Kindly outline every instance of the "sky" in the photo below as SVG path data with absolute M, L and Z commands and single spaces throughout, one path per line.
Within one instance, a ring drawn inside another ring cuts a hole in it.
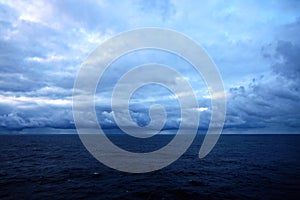
M 75 129 L 72 111 L 72 96 L 74 81 L 82 63 L 95 48 L 108 39 L 122 32 L 143 27 L 156 27 L 172 29 L 188 36 L 204 48 L 218 67 L 226 88 L 227 110 L 224 130 L 233 131 L 246 131 L 253 133 L 299 133 L 300 129 L 300 55 L 300 1 L 211 1 L 207 2 L 193 1 L 160 0 L 144 1 L 80 1 L 72 0 L 10 1 L 0 0 L 0 131 L 5 132 L 36 128 L 43 130 L 48 128 L 63 129 Z M 100 82 L 95 99 L 97 116 L 102 128 L 115 128 L 116 126 L 110 106 L 110 97 L 113 86 L 123 73 L 135 66 L 153 61 L 172 66 L 181 73 L 190 83 L 197 96 L 200 116 L 199 128 L 208 128 L 211 110 L 210 103 L 211 98 L 203 81 L 190 64 L 170 53 L 154 50 L 145 50 L 132 53 L 120 58 L 106 71 Z M 138 89 L 133 95 L 129 107 L 132 120 L 142 127 L 149 123 L 149 106 L 156 102 L 166 107 L 167 114 L 166 129 L 178 128 L 180 122 L 179 103 L 169 91 L 155 84 Z

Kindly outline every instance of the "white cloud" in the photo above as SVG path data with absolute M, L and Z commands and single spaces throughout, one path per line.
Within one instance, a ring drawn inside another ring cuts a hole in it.
M 0 103 L 10 104 L 18 106 L 21 105 L 30 105 L 34 104 L 39 105 L 52 105 L 61 106 L 72 105 L 72 101 L 69 99 L 52 99 L 44 97 L 36 97 L 18 96 L 6 96 L 0 95 Z

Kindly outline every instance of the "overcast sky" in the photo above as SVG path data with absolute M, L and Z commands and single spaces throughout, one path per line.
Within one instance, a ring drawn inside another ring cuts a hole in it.
M 227 112 L 225 130 L 246 130 L 254 132 L 296 132 L 300 130 L 300 36 L 300 1 L 211 1 L 207 2 L 195 1 L 158 0 L 146 1 L 90 1 L 56 0 L 34 1 L 0 1 L 0 126 L 1 132 L 26 128 L 74 128 L 72 113 L 72 92 L 74 81 L 81 64 L 93 50 L 105 40 L 121 32 L 142 27 L 154 27 L 169 28 L 187 35 L 204 47 L 219 68 L 227 92 Z M 124 72 L 133 66 L 154 61 L 172 66 L 187 78 L 196 92 L 200 108 L 199 113 L 201 117 L 200 127 L 205 128 L 209 125 L 210 109 L 210 97 L 203 83 L 189 64 L 171 54 L 149 50 L 142 52 L 136 52 L 115 62 L 103 77 L 103 87 L 99 87 L 96 99 L 98 120 L 103 127 L 111 128 L 115 126 L 108 100 L 113 85 Z M 153 103 L 160 103 L 165 106 L 168 114 L 166 128 L 176 128 L 180 122 L 180 116 L 177 110 L 179 104 L 169 91 L 154 85 L 138 90 L 133 97 L 130 105 L 131 115 L 134 121 L 141 125 L 149 124 L 148 107 Z

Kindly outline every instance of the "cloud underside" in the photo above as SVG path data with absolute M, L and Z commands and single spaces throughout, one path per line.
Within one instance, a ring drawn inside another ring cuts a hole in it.
M 0 2 L 0 130 L 18 130 L 26 128 L 75 128 L 72 112 L 72 100 L 73 84 L 81 64 L 92 51 L 105 40 L 120 32 L 139 27 L 153 26 L 174 29 L 187 35 L 204 46 L 219 68 L 226 88 L 227 110 L 225 129 L 264 129 L 288 131 L 300 131 L 300 93 L 299 89 L 300 65 L 300 42 L 298 36 L 300 32 L 299 3 L 278 1 L 270 3 L 248 2 L 235 2 L 230 5 L 217 1 L 201 5 L 196 2 L 167 1 L 128 1 L 113 3 L 106 1 L 86 1 L 85 3 L 73 1 L 34 1 L 30 3 L 21 1 Z M 121 75 L 133 66 L 153 61 L 172 66 L 183 75 L 184 79 L 189 81 L 198 99 L 199 108 L 189 108 L 196 110 L 200 116 L 199 128 L 207 129 L 210 121 L 211 113 L 210 95 L 200 75 L 195 75 L 195 71 L 191 65 L 180 57 L 169 53 L 150 50 L 146 52 L 134 52 L 112 64 L 112 69 L 107 71 L 100 84 L 95 99 L 97 115 L 100 125 L 106 128 L 117 128 L 110 104 L 111 90 Z M 175 95 L 166 89 L 155 86 L 150 86 L 139 89 L 131 99 L 129 108 L 132 121 L 141 126 L 145 126 L 150 123 L 149 108 L 154 104 L 160 104 L 165 107 L 167 114 L 165 128 L 170 129 L 180 126 L 181 118 L 179 105 Z M 179 84 L 178 79 L 169 84 Z M 284 14 L 281 10 L 288 10 Z M 154 73 L 147 76 L 156 76 Z M 127 122 L 123 121 L 125 127 Z

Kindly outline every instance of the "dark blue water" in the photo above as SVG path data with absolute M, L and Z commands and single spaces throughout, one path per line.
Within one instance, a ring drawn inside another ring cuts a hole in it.
M 0 199 L 7 199 L 300 199 L 300 135 L 222 135 L 212 152 L 206 157 L 200 160 L 197 155 L 201 144 L 202 136 L 198 136 L 193 144 L 189 149 L 180 159 L 169 166 L 161 170 L 144 174 L 129 174 L 113 170 L 101 164 L 89 154 L 82 144 L 77 135 L 0 135 Z M 114 135 L 112 140 L 117 143 L 129 146 L 133 145 L 121 136 Z M 171 136 L 156 137 L 156 145 L 170 139 Z M 142 147 L 147 149 L 147 144 Z

